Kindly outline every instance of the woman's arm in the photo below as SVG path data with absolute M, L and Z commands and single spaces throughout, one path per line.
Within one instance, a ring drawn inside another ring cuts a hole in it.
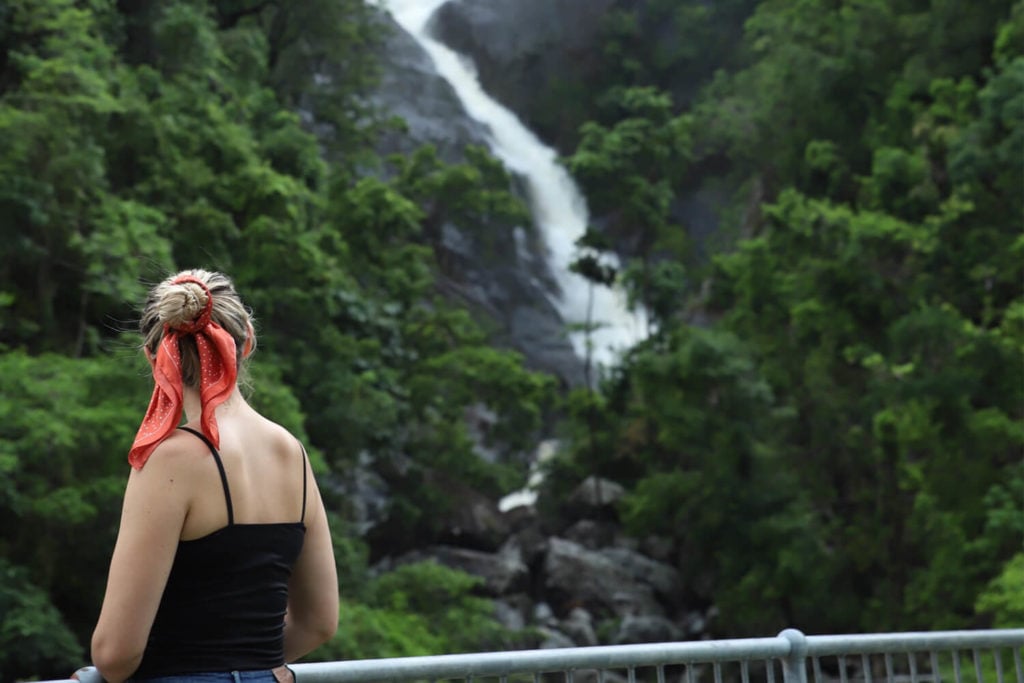
M 173 561 L 188 507 L 188 485 L 178 466 L 182 454 L 172 438 L 158 447 L 143 470 L 132 470 L 126 488 L 119 531 L 109 570 L 108 581 L 100 615 L 92 639 L 92 661 L 108 683 L 120 683 L 131 675 L 139 666 Z
M 311 483 L 306 520 L 306 531 L 302 550 L 295 564 L 289 584 L 288 608 L 285 620 L 284 640 L 285 662 L 292 662 L 311 651 L 331 638 L 337 630 L 339 602 L 337 572 L 328 521 L 320 493 L 307 462 L 306 475 Z

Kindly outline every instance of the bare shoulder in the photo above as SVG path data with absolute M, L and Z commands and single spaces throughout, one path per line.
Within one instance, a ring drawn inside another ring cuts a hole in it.
M 283 457 L 291 459 L 297 454 L 301 453 L 303 447 L 300 442 L 291 432 L 281 425 L 267 418 L 261 416 L 263 436 L 273 452 Z
M 205 457 L 209 455 L 209 449 L 201 439 L 183 430 L 175 430 L 157 446 L 143 468 L 135 472 L 136 478 L 161 479 L 168 477 L 191 477 L 202 465 Z M 203 470 L 199 470 L 201 477 Z

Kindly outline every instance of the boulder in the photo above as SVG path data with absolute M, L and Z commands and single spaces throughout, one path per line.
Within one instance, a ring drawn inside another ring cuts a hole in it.
M 542 639 L 539 646 L 540 649 L 545 649 L 568 648 L 575 647 L 578 645 L 569 636 L 556 629 L 548 627 L 539 627 Z
M 592 475 L 584 480 L 569 496 L 566 502 L 566 506 L 571 513 L 580 516 L 587 516 L 598 513 L 604 516 L 615 516 L 615 506 L 625 493 L 624 487 L 612 481 Z
M 572 609 L 567 618 L 561 621 L 559 625 L 559 630 L 566 634 L 579 646 L 594 646 L 599 644 L 593 625 L 593 618 L 587 610 L 578 607 Z
M 616 536 L 616 527 L 608 523 L 589 519 L 580 519 L 563 532 L 563 537 L 590 550 L 596 550 L 604 547 L 613 542 Z
M 672 642 L 681 640 L 684 634 L 681 629 L 664 617 L 655 615 L 629 615 L 623 619 L 616 634 L 615 639 L 615 644 L 626 644 Z
M 625 490 L 623 486 L 615 482 L 592 475 L 583 481 L 569 497 L 572 502 L 594 508 L 599 508 L 616 504 L 624 496 Z
M 514 544 L 519 550 L 525 564 L 530 567 L 541 566 L 547 553 L 549 540 L 536 525 L 527 526 L 516 532 L 505 543 Z
M 492 553 L 444 545 L 436 545 L 403 556 L 399 562 L 401 564 L 428 559 L 432 559 L 445 566 L 462 571 L 482 579 L 484 593 L 493 596 L 498 596 L 523 590 L 528 582 L 528 570 L 514 550 Z
M 681 621 L 682 627 L 685 632 L 690 639 L 700 638 L 709 632 L 711 624 L 717 614 L 717 608 L 713 606 L 705 612 L 697 611 L 690 612 L 685 615 Z
M 514 631 L 520 631 L 527 627 L 527 618 L 532 604 L 528 596 L 524 593 L 518 593 L 494 600 L 495 617 L 500 624 L 507 629 Z
M 437 473 L 433 473 L 426 478 L 429 484 L 448 492 L 453 500 L 458 502 L 445 511 L 436 513 L 439 517 L 437 526 L 442 530 L 439 538 L 443 543 L 453 545 L 487 551 L 497 550 L 507 539 L 511 530 L 505 517 L 498 509 L 496 504 L 491 498 L 461 482 L 453 480 Z
M 675 546 L 674 542 L 670 539 L 660 536 L 651 535 L 644 538 L 640 544 L 640 551 L 644 554 L 658 561 L 667 562 L 673 559 L 673 553 Z
M 551 602 L 566 613 L 574 607 L 584 607 L 597 618 L 614 615 L 641 614 L 664 615 L 664 610 L 649 584 L 635 581 L 635 577 L 615 560 L 599 551 L 593 551 L 566 539 L 555 537 L 549 539 L 544 564 L 543 590 Z
M 374 461 L 370 454 L 365 451 L 359 454 L 357 464 L 343 475 L 333 475 L 324 481 L 324 486 L 329 488 L 349 505 L 355 528 L 363 537 L 386 521 L 392 500 L 391 488 L 382 476 L 373 468 Z
M 557 625 L 557 620 L 551 607 L 545 602 L 539 602 L 534 605 L 533 610 L 533 620 L 537 625 L 552 626 Z
M 678 571 L 670 565 L 652 559 L 638 552 L 625 548 L 613 547 L 601 549 L 598 553 L 613 563 L 629 576 L 631 580 L 650 587 L 661 600 L 670 603 L 677 603 L 681 595 L 683 587 L 681 577 Z

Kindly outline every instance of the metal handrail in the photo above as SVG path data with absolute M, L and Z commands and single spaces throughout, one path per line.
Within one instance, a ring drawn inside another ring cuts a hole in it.
M 826 657 L 838 657 L 841 683 L 847 683 L 846 656 L 861 657 L 864 683 L 873 683 L 869 657 L 883 654 L 886 674 L 878 678 L 892 682 L 905 676 L 894 673 L 893 654 L 906 654 L 910 672 L 906 680 L 940 682 L 937 652 L 952 652 L 956 683 L 962 683 L 958 652 L 971 652 L 977 683 L 983 683 L 979 651 L 1011 648 L 1016 683 L 1024 683 L 1020 652 L 1024 645 L 1024 629 L 806 636 L 796 629 L 787 629 L 775 637 L 511 651 L 293 664 L 298 683 L 349 683 L 431 681 L 493 677 L 504 683 L 511 675 L 538 675 L 565 671 L 567 683 L 572 681 L 572 671 L 626 669 L 633 683 L 637 667 L 657 667 L 659 683 L 663 683 L 665 666 L 687 665 L 687 682 L 694 681 L 692 665 L 712 665 L 716 683 L 722 681 L 721 664 L 740 663 L 744 683 L 749 682 L 749 663 L 764 663 L 768 683 L 773 683 L 776 660 L 781 663 L 784 683 L 807 683 L 808 663 L 816 683 L 824 680 L 819 659 Z M 103 683 L 96 669 L 87 666 L 76 674 L 82 683 Z M 927 655 L 931 663 L 931 673 L 917 672 L 917 655 Z M 995 656 L 998 683 L 1004 683 L 1002 657 Z

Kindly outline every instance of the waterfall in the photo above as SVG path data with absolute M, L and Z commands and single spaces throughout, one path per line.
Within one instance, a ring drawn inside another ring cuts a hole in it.
M 550 298 L 567 325 L 581 325 L 589 321 L 597 327 L 590 334 L 592 359 L 595 365 L 607 367 L 615 361 L 617 354 L 641 340 L 646 333 L 645 317 L 628 309 L 624 295 L 620 290 L 591 285 L 587 280 L 568 270 L 576 252 L 575 243 L 584 233 L 588 224 L 587 207 L 575 183 L 557 159 L 556 152 L 542 143 L 514 114 L 484 92 L 471 62 L 431 37 L 426 30 L 429 17 L 448 0 L 373 0 L 388 11 L 399 25 L 410 34 L 432 59 L 439 75 L 451 85 L 469 116 L 489 128 L 488 141 L 492 152 L 508 169 L 524 179 L 533 218 L 547 249 L 547 263 L 560 291 L 551 293 Z M 587 333 L 578 330 L 567 332 L 577 355 L 585 359 L 587 352 Z

